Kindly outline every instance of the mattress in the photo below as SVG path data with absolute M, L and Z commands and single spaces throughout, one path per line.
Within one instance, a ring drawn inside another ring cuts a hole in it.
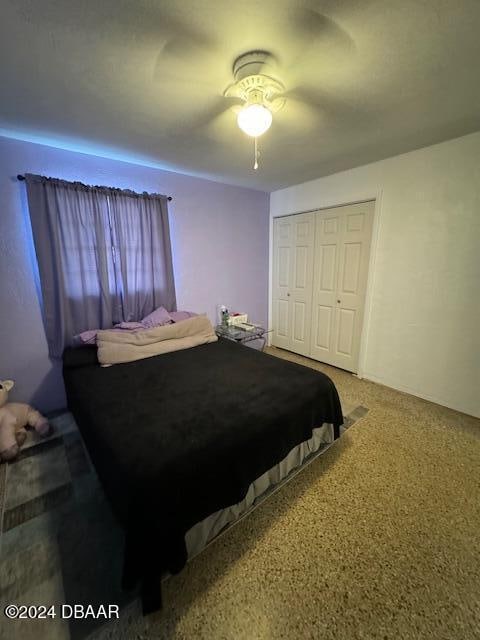
M 180 572 L 188 558 L 186 533 L 211 515 L 244 501 L 252 484 L 286 457 L 293 449 L 311 438 L 314 430 L 326 423 L 331 424 L 336 436 L 343 419 L 338 393 L 332 381 L 324 374 L 223 339 L 214 343 L 105 368 L 99 365 L 95 348 L 66 349 L 64 356 L 64 376 L 68 405 L 75 418 L 101 482 L 114 511 L 126 530 L 125 585 L 130 586 L 142 581 L 144 611 L 155 610 L 160 604 L 158 597 L 161 574 Z
M 249 486 L 245 498 L 236 504 L 217 511 L 195 525 L 187 531 L 185 539 L 189 561 L 206 548 L 209 544 L 233 525 L 241 520 L 285 483 L 289 480 L 318 454 L 326 449 L 334 440 L 334 430 L 332 424 L 325 424 L 313 430 L 312 437 L 293 448 L 284 459 L 256 479 Z

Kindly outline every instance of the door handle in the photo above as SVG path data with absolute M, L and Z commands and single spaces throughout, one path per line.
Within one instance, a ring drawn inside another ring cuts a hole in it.
M 290 293 L 287 293 L 288 298 L 290 295 Z
M 337 299 L 337 303 L 341 303 L 341 300 Z

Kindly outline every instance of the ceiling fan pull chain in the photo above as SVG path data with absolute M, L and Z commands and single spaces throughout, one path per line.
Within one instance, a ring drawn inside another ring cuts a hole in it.
M 255 137 L 254 140 L 254 170 L 257 170 L 258 168 L 258 150 L 257 137 Z

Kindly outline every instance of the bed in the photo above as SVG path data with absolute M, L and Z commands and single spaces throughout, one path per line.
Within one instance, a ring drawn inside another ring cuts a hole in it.
M 181 571 L 189 557 L 197 553 L 227 526 L 247 512 L 258 500 L 325 444 L 337 437 L 343 420 L 339 398 L 333 382 L 324 374 L 224 339 L 213 343 L 109 367 L 99 366 L 95 346 L 65 350 L 63 364 L 68 405 L 75 418 L 106 494 L 125 531 L 124 585 L 129 588 L 140 582 L 144 613 L 161 607 L 160 577 Z

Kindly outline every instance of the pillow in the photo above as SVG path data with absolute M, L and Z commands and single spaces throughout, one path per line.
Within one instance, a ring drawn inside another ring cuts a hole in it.
M 92 345 L 96 344 L 96 340 L 97 330 L 88 330 L 74 336 L 73 341 L 74 346 L 85 345 L 92 344 Z
M 179 311 L 169 312 L 163 307 L 159 307 L 139 322 L 122 322 L 116 325 L 110 330 L 115 331 L 133 332 L 153 328 L 179 322 L 199 315 L 188 311 Z M 74 346 L 96 344 L 97 333 L 99 329 L 94 330 L 88 330 L 74 336 Z
M 73 346 L 92 345 L 96 344 L 97 333 L 101 329 L 97 329 L 93 330 L 88 330 L 81 333 L 75 336 L 73 340 Z M 130 322 L 124 322 L 114 326 L 111 330 L 114 331 L 122 332 L 143 330 L 145 328 L 142 323 Z
M 187 349 L 207 343 L 216 342 L 218 339 L 210 322 L 206 316 L 197 316 L 178 323 L 171 323 L 166 326 L 158 326 L 138 332 L 118 332 L 106 330 L 99 332 L 97 338 L 98 351 L 97 355 L 99 362 L 103 365 L 107 365 L 124 363 L 169 353 L 175 351 Z
M 197 316 L 198 314 L 192 312 L 186 311 L 171 311 L 173 312 L 169 312 L 169 314 L 173 322 L 176 323 Z
M 145 328 L 142 322 L 122 322 L 115 325 L 114 324 L 114 329 L 131 330 L 137 330 Z
M 159 307 L 151 313 L 142 319 L 141 323 L 146 329 L 164 325 L 169 324 L 173 321 L 168 311 L 163 307 Z

